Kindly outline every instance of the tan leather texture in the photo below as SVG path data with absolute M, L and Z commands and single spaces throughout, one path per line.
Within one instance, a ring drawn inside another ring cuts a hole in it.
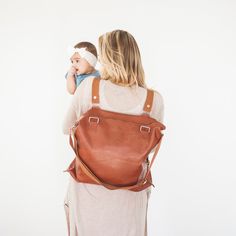
M 152 182 L 151 167 L 159 150 L 163 135 L 162 130 L 166 129 L 165 125 L 150 116 L 150 112 L 153 104 L 154 91 L 147 88 L 147 94 L 143 109 L 143 114 L 139 115 L 133 115 L 104 110 L 99 107 L 99 85 L 101 78 L 93 78 L 92 87 L 92 100 L 93 106 L 86 112 L 79 119 L 70 130 L 69 142 L 76 156 L 64 172 L 69 172 L 74 179 L 79 182 L 102 185 L 108 189 L 112 190 L 117 189 L 125 189 L 133 191 L 141 191 L 151 185 L 155 187 Z M 146 162 L 148 166 L 143 178 L 139 179 L 142 169 L 142 162 Z M 155 148 L 151 162 L 150 163 L 148 155 L 153 148 Z

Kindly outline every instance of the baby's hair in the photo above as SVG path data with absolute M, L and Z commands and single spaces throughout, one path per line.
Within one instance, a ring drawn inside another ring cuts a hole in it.
M 86 47 L 86 50 L 93 54 L 96 58 L 97 56 L 97 52 L 96 48 L 92 43 L 88 42 L 84 41 L 86 42 L 80 42 L 73 47 L 76 48 L 82 48 Z

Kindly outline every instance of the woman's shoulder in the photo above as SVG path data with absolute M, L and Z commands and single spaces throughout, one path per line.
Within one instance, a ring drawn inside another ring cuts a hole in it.
M 80 101 L 84 103 L 89 103 L 84 107 L 88 107 L 90 102 L 90 98 L 92 95 L 92 83 L 94 79 L 98 79 L 96 78 L 98 77 L 90 76 L 83 80 L 77 88 L 74 95 L 76 97 L 78 97 L 74 100 Z M 154 92 L 153 103 L 150 115 L 151 116 L 160 122 L 163 122 L 164 118 L 164 99 L 160 91 L 152 89 Z M 140 94 L 140 98 L 141 97 L 145 96 L 147 89 L 139 86 L 138 90 L 138 94 Z M 101 79 L 100 83 L 101 82 L 107 84 L 109 88 L 109 84 L 114 90 L 114 86 L 118 88 L 120 86 L 111 84 L 109 81 Z M 124 87 L 121 87 L 122 91 L 124 90 Z
M 83 79 L 76 89 L 75 93 L 74 94 L 75 96 L 79 96 L 79 94 L 82 94 L 80 93 L 84 94 L 86 91 L 86 94 L 89 90 L 88 89 L 92 87 L 92 82 L 94 78 L 96 78 L 95 76 L 91 75 L 88 76 L 84 79 Z
M 154 92 L 154 101 L 157 103 L 159 103 L 159 105 L 163 105 L 164 103 L 164 99 L 162 95 L 159 91 L 155 90 L 153 90 Z
M 162 95 L 159 91 L 152 89 L 154 91 L 154 95 L 152 109 L 150 115 L 159 121 L 162 122 L 164 121 L 164 99 Z

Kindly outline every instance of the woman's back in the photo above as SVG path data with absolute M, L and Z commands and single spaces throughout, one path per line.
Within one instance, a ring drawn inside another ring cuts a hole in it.
M 82 235 L 95 235 L 99 236 L 110 235 L 114 235 L 141 236 L 146 235 L 147 221 L 142 217 L 146 217 L 148 200 L 151 192 L 151 186 L 139 192 L 134 192 L 127 190 L 109 190 L 102 186 L 94 184 L 78 183 L 69 175 L 69 185 L 65 200 L 65 204 L 69 206 L 70 226 L 71 236 Z M 117 85 L 108 80 L 101 79 L 99 88 L 100 102 L 101 109 L 129 114 L 142 114 L 147 91 L 145 88 L 139 87 L 136 89 Z M 63 132 L 69 135 L 69 129 L 92 105 L 92 85 L 93 77 L 88 77 L 79 86 L 73 96 L 71 105 L 63 124 Z M 164 105 L 162 95 L 155 91 L 153 105 L 150 115 L 154 118 L 161 122 L 163 121 Z M 80 219 L 84 219 L 82 223 Z

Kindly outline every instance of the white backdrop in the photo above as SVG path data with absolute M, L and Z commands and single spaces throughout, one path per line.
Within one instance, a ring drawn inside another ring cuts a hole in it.
M 153 167 L 153 176 L 156 187 L 152 192 L 149 205 L 148 220 L 149 236 L 236 236 L 236 203 L 235 147 L 236 117 L 235 107 L 236 43 L 236 3 L 232 0 L 191 1 L 187 0 L 133 1 L 55 1 L 10 0 L 0 2 L 0 61 L 1 73 L 0 100 L 1 110 L 0 123 L 1 127 L 0 152 L 0 182 L 1 186 L 0 203 L 0 236 L 47 236 L 51 235 L 64 236 L 67 232 L 63 204 L 69 175 L 63 172 L 73 159 L 73 153 L 68 142 L 68 137 L 62 134 L 62 121 L 69 104 L 71 97 L 67 92 L 64 76 L 69 64 L 66 52 L 67 46 L 83 40 L 90 41 L 97 45 L 98 36 L 108 31 L 119 29 L 127 30 L 136 38 L 141 52 L 148 86 L 156 89 L 163 95 L 165 104 L 164 123 L 167 127 L 161 149 Z

